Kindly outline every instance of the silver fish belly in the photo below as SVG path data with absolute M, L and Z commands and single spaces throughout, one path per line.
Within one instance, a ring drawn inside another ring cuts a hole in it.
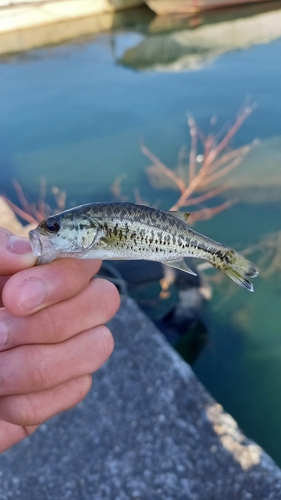
M 188 214 L 184 213 L 158 210 L 149 207 L 128 203 L 91 203 L 70 209 L 50 217 L 40 223 L 36 229 L 30 231 L 29 236 L 34 254 L 38 257 L 37 264 L 44 264 L 58 258 L 68 257 L 102 259 L 142 259 L 161 262 L 186 272 L 195 274 L 184 261 L 184 257 L 197 257 L 207 260 L 211 264 L 225 273 L 238 284 L 253 292 L 253 287 L 246 277 L 255 277 L 258 273 L 254 266 L 232 249 L 222 244 L 216 242 L 192 230 L 187 223 Z

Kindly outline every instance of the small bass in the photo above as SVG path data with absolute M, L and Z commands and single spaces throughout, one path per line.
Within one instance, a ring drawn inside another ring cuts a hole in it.
M 190 228 L 187 222 L 189 213 L 184 212 L 164 211 L 131 203 L 114 203 L 98 202 L 82 205 L 62 212 L 49 217 L 41 222 L 36 229 L 30 231 L 29 236 L 33 252 L 38 257 L 37 264 L 46 264 L 58 258 L 69 257 L 84 259 L 109 259 L 113 260 L 128 259 L 157 261 L 188 273 L 195 274 L 184 261 L 184 257 L 194 257 L 206 260 L 213 266 L 228 275 L 233 281 L 253 292 L 253 286 L 247 278 L 257 276 L 258 272 L 254 266 L 231 248 L 202 235 Z

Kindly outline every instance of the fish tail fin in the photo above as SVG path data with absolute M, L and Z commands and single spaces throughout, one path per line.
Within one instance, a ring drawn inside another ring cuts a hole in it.
M 247 278 L 253 278 L 257 276 L 258 272 L 254 265 L 242 256 L 238 254 L 233 250 L 231 250 L 225 254 L 222 265 L 217 266 L 216 264 L 215 266 L 231 278 L 234 282 L 252 292 L 255 290 L 252 284 Z

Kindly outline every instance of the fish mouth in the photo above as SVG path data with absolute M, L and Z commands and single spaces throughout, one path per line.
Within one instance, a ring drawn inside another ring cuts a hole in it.
M 43 246 L 39 235 L 35 228 L 29 232 L 28 234 L 30 242 L 33 254 L 37 257 L 39 258 L 42 256 L 43 250 Z
M 33 254 L 37 257 L 37 265 L 42 264 L 46 264 L 51 262 L 57 258 L 61 253 L 59 249 L 55 249 L 53 241 L 47 236 L 41 234 L 38 230 L 38 228 L 31 230 L 28 234 Z

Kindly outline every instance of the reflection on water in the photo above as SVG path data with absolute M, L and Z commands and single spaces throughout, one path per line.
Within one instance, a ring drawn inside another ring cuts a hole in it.
M 1 125 L 0 136 L 0 187 L 15 201 L 9 177 L 16 176 L 31 200 L 36 197 L 41 176 L 45 176 L 50 187 L 54 185 L 67 192 L 67 205 L 111 199 L 110 185 L 122 173 L 124 194 L 133 202 L 133 190 L 137 186 L 143 198 L 165 209 L 175 202 L 176 193 L 170 191 L 157 191 L 149 185 L 145 171 L 149 163 L 140 150 L 140 140 L 144 140 L 148 147 L 170 167 L 176 166 L 178 152 L 183 144 L 189 144 L 185 112 L 191 111 L 204 131 L 209 132 L 211 116 L 216 113 L 218 118 L 216 132 L 229 118 L 233 124 L 233 117 L 249 92 L 259 106 L 235 137 L 233 147 L 238 148 L 259 138 L 258 144 L 231 178 L 231 193 L 244 201 L 207 222 L 197 223 L 196 230 L 241 250 L 256 244 L 269 233 L 280 231 L 281 205 L 280 201 L 281 111 L 280 86 L 281 71 L 280 8 L 273 12 L 248 11 L 228 19 L 225 14 L 206 17 L 201 27 L 187 29 L 182 18 L 175 32 L 171 22 L 165 17 L 167 33 L 160 33 L 164 28 L 158 18 L 151 17 L 135 30 L 133 21 L 120 30 L 91 39 L 34 51 L 23 57 L 6 58 L 0 65 Z M 195 370 L 206 386 L 236 419 L 245 432 L 263 446 L 281 465 L 281 403 L 280 270 L 277 266 L 273 274 L 266 275 L 267 265 L 260 252 L 252 255 L 252 260 L 260 263 L 261 276 L 255 282 L 255 294 L 250 294 L 226 281 L 214 283 L 215 294 L 205 318 L 210 328 L 210 340 L 195 363 Z M 132 66 L 141 45 L 146 44 L 146 72 L 137 72 L 115 62 L 130 57 Z M 171 65 L 183 69 L 182 60 L 194 56 L 213 61 L 197 71 L 170 72 Z M 149 71 L 160 62 L 162 66 L 167 63 L 166 72 Z M 163 59 L 158 58 L 162 42 Z M 280 258 L 278 246 L 275 255 Z M 166 46 L 169 56 L 164 55 Z
M 211 13 L 191 18 L 170 18 L 170 22 L 165 18 L 160 17 L 153 22 L 150 31 L 140 43 L 126 51 L 120 61 L 123 64 L 138 69 L 146 69 L 151 68 L 164 71 L 179 71 L 199 68 L 226 52 L 250 47 L 257 44 L 267 43 L 281 37 L 281 10 L 276 10 L 277 4 L 272 4 L 273 11 L 264 12 L 265 6 L 246 7 L 245 15 L 241 18 L 241 11 L 231 10 L 226 14 L 220 15 Z M 166 24 L 169 34 L 165 29 Z

